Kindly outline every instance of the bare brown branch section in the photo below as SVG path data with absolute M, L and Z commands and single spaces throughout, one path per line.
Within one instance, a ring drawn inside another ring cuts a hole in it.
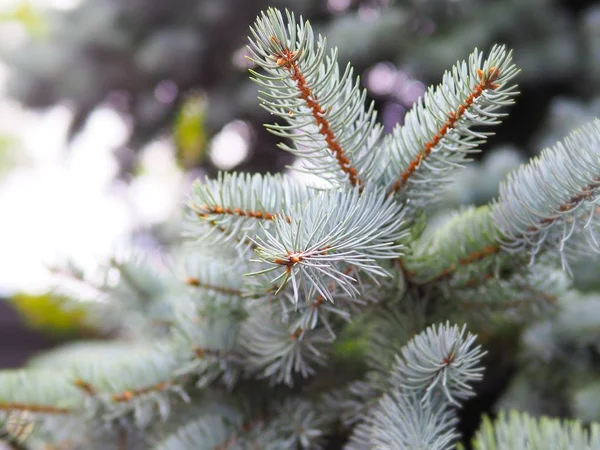
M 11 412 L 15 411 L 36 413 L 43 414 L 64 415 L 69 414 L 73 411 L 67 408 L 62 408 L 53 406 L 45 405 L 28 404 L 12 402 L 6 403 L 0 403 L 0 411 L 4 411 Z
M 202 359 L 206 357 L 224 358 L 232 355 L 222 350 L 205 348 L 203 347 L 194 347 L 193 350 L 195 357 L 199 359 Z
M 202 289 L 211 290 L 222 294 L 236 296 L 243 296 L 240 290 L 204 283 L 197 277 L 188 277 L 185 279 L 185 283 L 190 286 L 195 287 Z
M 112 401 L 116 403 L 122 403 L 127 402 L 137 397 L 153 392 L 161 392 L 166 390 L 170 385 L 170 381 L 165 381 L 146 387 L 132 390 L 128 390 L 121 393 L 113 394 L 111 397 Z
M 500 70 L 492 66 L 489 71 L 485 72 L 479 69 L 477 73 L 480 80 L 478 84 L 459 107 L 454 111 L 448 114 L 446 122 L 440 127 L 438 131 L 429 141 L 424 144 L 423 148 L 409 164 L 407 168 L 403 171 L 399 178 L 393 185 L 388 193 L 390 195 L 396 193 L 405 186 L 409 179 L 416 171 L 423 160 L 427 158 L 435 147 L 447 133 L 453 129 L 471 105 L 482 95 L 485 90 L 494 90 L 501 86 L 495 82 L 500 75 Z
M 293 52 L 281 45 L 275 36 L 271 36 L 271 40 L 282 49 L 281 53 L 274 55 L 277 65 L 289 72 L 291 79 L 295 82 L 301 98 L 304 100 L 319 128 L 319 132 L 324 138 L 328 148 L 337 159 L 340 169 L 348 175 L 350 183 L 354 186 L 362 186 L 363 182 L 358 176 L 357 170 L 351 164 L 349 160 L 334 133 L 328 120 L 325 118 L 326 112 L 317 100 L 298 65 L 296 58 L 298 52 Z

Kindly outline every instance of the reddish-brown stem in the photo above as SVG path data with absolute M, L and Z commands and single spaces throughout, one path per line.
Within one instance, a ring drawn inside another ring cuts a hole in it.
M 289 73 L 291 78 L 296 84 L 300 96 L 310 110 L 313 117 L 318 127 L 320 133 L 324 138 L 328 148 L 336 158 L 341 170 L 348 175 L 350 183 L 354 186 L 362 186 L 363 182 L 358 176 L 357 170 L 351 164 L 350 160 L 345 153 L 334 133 L 330 124 L 326 117 L 326 112 L 319 103 L 308 83 L 297 62 L 297 54 L 284 47 L 279 54 L 274 55 L 277 65 L 281 67 Z M 271 40 L 282 47 L 272 35 Z
M 496 254 L 501 251 L 501 247 L 498 243 L 493 245 L 489 245 L 483 248 L 482 250 L 473 252 L 467 256 L 458 260 L 456 264 L 453 264 L 442 271 L 436 278 L 438 280 L 446 277 L 453 273 L 459 266 L 465 266 L 475 262 L 480 261 L 489 256 Z
M 238 296 L 243 296 L 240 290 L 219 286 L 213 285 L 206 283 L 201 282 L 198 278 L 194 277 L 188 277 L 185 279 L 185 283 L 190 286 L 195 287 L 202 289 L 210 290 L 227 295 Z
M 481 260 L 490 255 L 496 254 L 501 251 L 501 247 L 498 243 L 484 247 L 481 251 L 476 251 L 464 258 L 458 260 L 457 264 L 453 264 L 439 274 L 436 278 L 438 280 L 446 277 L 455 271 L 460 266 L 469 264 Z M 593 190 L 600 187 L 600 184 L 593 183 L 584 187 L 581 194 L 577 194 L 568 199 L 565 203 L 557 209 L 561 212 L 568 212 L 585 200 L 593 195 Z M 540 220 L 540 226 L 549 225 L 555 222 L 560 217 L 555 217 Z M 528 228 L 528 232 L 538 232 L 540 227 L 532 226 Z
M 266 220 L 274 220 L 277 216 L 277 214 L 255 210 L 245 210 L 238 208 L 224 207 L 217 205 L 210 206 L 205 204 L 198 208 L 194 208 L 198 215 L 205 218 L 209 215 L 232 215 L 242 217 Z M 289 223 L 291 222 L 291 218 L 289 216 L 285 216 L 285 220 Z
M 86 394 L 90 396 L 94 396 L 98 393 L 97 392 L 93 385 L 84 381 L 84 380 L 78 378 L 73 381 L 73 385 L 82 391 Z
M 455 352 L 451 352 L 443 358 L 443 363 L 447 365 L 449 365 L 453 363 L 456 357 L 457 356 L 453 353 Z
M 213 357 L 220 358 L 227 356 L 227 354 L 221 350 L 210 349 L 201 347 L 194 347 L 193 349 L 194 355 L 195 353 L 196 358 L 201 359 L 207 356 Z
M 325 248 L 315 250 L 310 252 L 305 252 L 301 251 L 291 252 L 283 258 L 276 258 L 272 261 L 275 263 L 286 267 L 286 272 L 290 272 L 292 267 L 297 264 L 309 258 L 319 255 L 325 255 L 331 247 L 323 247 Z
M 296 330 L 289 335 L 290 340 L 298 340 L 302 335 L 304 331 L 303 328 L 299 327 Z
M 166 390 L 170 385 L 169 381 L 165 381 L 146 387 L 132 390 L 128 390 L 121 393 L 115 394 L 111 396 L 112 401 L 116 403 L 121 403 L 129 401 L 135 398 L 151 392 L 160 392 Z
M 593 196 L 594 190 L 600 187 L 600 183 L 593 183 L 586 186 L 582 189 L 583 193 L 574 195 L 570 198 L 564 204 L 559 207 L 559 212 L 566 212 L 570 211 L 577 206 L 583 201 Z M 549 225 L 555 222 L 560 217 L 555 217 L 553 218 L 547 218 L 540 221 L 540 226 Z M 528 227 L 528 231 L 535 232 L 539 230 L 539 227 Z
M 500 69 L 493 67 L 486 72 L 478 69 L 479 82 L 465 100 L 456 110 L 449 113 L 445 122 L 431 139 L 425 143 L 422 149 L 401 174 L 398 180 L 395 181 L 388 194 L 391 195 L 397 192 L 405 186 L 411 176 L 416 172 L 422 161 L 428 157 L 444 136 L 455 127 L 457 123 L 476 100 L 482 95 L 485 90 L 492 90 L 497 89 L 501 85 L 494 83 L 500 75 Z
M 71 410 L 67 408 L 63 408 L 46 405 L 37 405 L 31 404 L 13 403 L 10 402 L 6 403 L 0 403 L 0 411 L 19 411 L 35 413 L 47 414 L 51 414 L 62 415 L 71 413 Z

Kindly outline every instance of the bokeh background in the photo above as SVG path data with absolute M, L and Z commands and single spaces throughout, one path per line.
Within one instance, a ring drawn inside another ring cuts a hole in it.
M 164 262 L 165 249 L 179 238 L 179 215 L 188 187 L 195 178 L 221 170 L 280 171 L 298 163 L 276 147 L 278 141 L 261 126 L 271 118 L 258 106 L 256 88 L 248 79 L 245 45 L 248 28 L 259 11 L 269 6 L 288 8 L 305 17 L 338 48 L 342 63 L 352 61 L 389 132 L 429 84 L 440 82 L 442 73 L 477 47 L 484 50 L 503 42 L 513 49 L 515 61 L 523 69 L 518 79 L 521 93 L 510 114 L 469 170 L 448 193 L 447 206 L 484 202 L 493 196 L 506 172 L 600 113 L 600 2 L 581 0 L 44 0 L 0 0 L 0 299 L 0 367 L 20 366 L 35 352 L 94 331 L 79 328 L 80 313 L 75 306 L 61 310 L 62 295 L 94 302 L 96 292 L 80 279 L 93 280 L 101 265 L 119 253 L 135 251 Z M 597 277 L 592 265 L 577 272 L 579 286 L 594 287 Z

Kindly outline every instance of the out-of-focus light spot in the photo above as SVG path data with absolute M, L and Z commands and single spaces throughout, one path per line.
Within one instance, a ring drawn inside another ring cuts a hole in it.
M 223 170 L 229 170 L 235 167 L 245 160 L 249 152 L 249 147 L 250 129 L 243 121 L 235 121 L 228 124 L 213 138 L 210 148 L 210 157 L 214 165 Z
M 22 24 L 15 22 L 4 22 L 0 24 L 0 48 L 5 51 L 14 51 L 23 46 L 27 42 L 28 36 L 27 29 Z
M 155 98 L 161 103 L 166 104 L 172 103 L 176 99 L 178 92 L 178 87 L 173 81 L 169 80 L 164 80 L 157 84 L 154 91 Z
M 250 54 L 246 46 L 242 46 L 233 53 L 232 58 L 232 62 L 234 66 L 240 69 L 245 70 L 253 67 L 256 65 L 252 61 L 247 58 Z
M 183 194 L 182 189 L 182 174 L 176 163 L 172 144 L 166 140 L 161 140 L 150 143 L 143 151 L 140 159 L 141 169 L 141 174 L 132 181 L 129 192 L 130 198 L 138 217 L 140 224 L 164 222 L 174 215 L 180 206 L 180 200 Z
M 420 97 L 424 94 L 426 88 L 424 84 L 417 80 L 413 80 L 408 83 L 405 86 L 399 93 L 398 97 L 402 100 L 403 103 L 407 105 L 411 105 Z
M 174 155 L 173 145 L 167 140 L 158 140 L 151 143 L 143 150 L 140 158 L 140 162 L 143 172 L 146 173 L 161 175 L 169 175 L 179 171 Z
M 368 5 L 362 5 L 359 7 L 358 14 L 359 18 L 364 21 L 370 21 L 375 20 L 380 16 L 380 12 L 378 8 Z
M 9 75 L 9 70 L 8 66 L 0 62 L 0 96 L 4 95 L 6 91 L 6 86 L 5 88 Z
M 125 143 L 130 133 L 129 126 L 116 112 L 109 108 L 102 107 L 95 110 L 90 116 L 83 130 L 74 140 L 71 146 L 68 157 L 68 164 L 71 170 L 69 175 L 74 183 L 79 183 L 104 189 L 109 184 L 118 171 L 119 167 L 115 157 L 114 150 Z
M 61 160 L 63 156 L 67 138 L 68 128 L 73 116 L 71 111 L 66 106 L 60 105 L 52 108 L 42 113 L 22 110 L 22 114 L 17 114 L 15 117 L 16 126 L 12 131 L 22 136 L 23 144 L 29 154 L 36 160 L 37 164 L 41 165 L 52 162 L 57 162 Z M 15 112 L 20 111 L 16 107 Z
M 95 140 L 100 140 L 101 145 L 112 147 L 123 145 L 128 138 L 131 130 L 129 124 L 116 112 L 112 109 L 107 107 L 99 107 L 93 111 L 89 117 L 82 134 L 94 136 Z
M 128 111 L 131 106 L 131 95 L 127 91 L 121 90 L 115 90 L 107 94 L 106 99 L 107 104 L 112 108 L 121 111 Z
M 350 6 L 351 2 L 351 0 L 328 0 L 327 5 L 329 11 L 333 13 L 339 13 L 345 11 Z
M 393 64 L 382 62 L 376 65 L 368 71 L 366 78 L 366 86 L 374 95 L 388 95 L 393 89 L 396 83 L 397 77 L 397 71 Z
M 27 0 L 28 3 L 35 9 L 43 7 L 48 7 L 57 9 L 61 9 L 65 10 L 74 8 L 81 4 L 81 0 Z M 23 3 L 23 0 L 0 0 L 0 11 L 4 11 L 13 9 Z
M 407 111 L 403 106 L 396 102 L 388 102 L 384 107 L 382 113 L 382 120 L 386 132 L 390 132 L 396 124 L 402 124 L 404 121 L 404 117 Z
M 41 1 L 49 6 L 49 7 L 60 10 L 69 10 L 75 8 L 81 4 L 81 0 L 43 0 Z

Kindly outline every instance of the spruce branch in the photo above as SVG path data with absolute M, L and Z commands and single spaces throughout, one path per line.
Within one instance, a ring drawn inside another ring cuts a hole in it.
M 569 251 L 588 252 L 598 252 L 600 248 L 595 234 L 598 223 L 597 217 L 598 211 L 597 204 L 600 199 L 600 119 L 570 134 L 563 142 L 544 150 L 540 156 L 510 174 L 505 182 L 501 183 L 499 198 L 493 205 L 493 218 L 502 238 L 503 249 L 510 252 L 528 252 L 533 260 L 537 254 L 543 251 L 558 250 L 564 269 L 569 269 L 568 259 Z
M 242 427 L 243 419 L 241 415 L 238 411 L 233 410 L 221 411 L 225 408 L 221 407 L 220 414 L 214 414 L 207 413 L 189 422 L 160 442 L 155 443 L 152 450 L 225 450 L 231 447 L 227 444 L 237 429 Z
M 35 414 L 64 415 L 73 413 L 81 403 L 77 402 L 71 402 L 70 400 L 77 397 L 77 391 L 67 380 L 64 373 L 59 372 L 48 369 L 41 369 L 37 370 L 7 370 L 0 373 L 0 410 L 5 412 L 16 411 L 27 411 Z
M 435 88 L 430 88 L 405 117 L 403 126 L 396 126 L 392 134 L 385 137 L 382 147 L 386 153 L 386 167 L 383 180 L 390 194 L 399 194 L 404 199 L 413 203 L 413 208 L 420 208 L 436 199 L 442 189 L 467 159 L 469 153 L 476 151 L 478 146 L 491 134 L 486 131 L 475 131 L 474 127 L 496 125 L 505 114 L 496 110 L 513 102 L 512 98 L 516 95 L 515 86 L 508 83 L 519 72 L 512 63 L 511 53 L 502 46 L 494 46 L 485 61 L 481 52 L 475 50 L 466 62 L 459 63 L 450 71 L 445 73 L 441 84 Z
M 233 302 L 217 300 L 198 303 L 189 299 L 180 299 L 175 312 L 175 324 L 172 330 L 173 346 L 180 351 L 179 357 L 180 365 L 173 372 L 179 376 L 191 374 L 197 377 L 196 387 L 206 387 L 216 380 L 221 379 L 227 388 L 233 388 L 239 377 L 241 369 L 241 349 L 239 339 L 239 329 L 246 315 L 242 299 Z
M 458 435 L 455 430 L 458 420 L 453 409 L 439 397 L 429 398 L 424 402 L 415 395 L 405 395 L 396 390 L 383 396 L 366 421 L 356 426 L 349 442 L 344 448 L 348 450 L 387 449 L 417 449 L 422 448 L 430 450 L 449 450 L 453 448 Z
M 213 245 L 233 241 L 243 244 L 249 243 L 248 237 L 253 236 L 263 227 L 280 215 L 289 222 L 286 211 L 305 202 L 308 197 L 308 188 L 286 175 L 234 174 L 219 173 L 216 180 L 208 178 L 202 184 L 198 181 L 194 182 L 188 204 L 193 214 L 188 214 L 188 236 L 203 242 L 209 242 Z
M 461 328 L 447 324 L 436 327 L 431 326 L 408 342 L 397 359 L 396 364 L 391 373 L 391 383 L 396 386 L 401 386 L 404 392 L 421 393 L 424 399 L 439 391 L 443 392 L 450 404 L 459 405 L 458 400 L 464 400 L 474 395 L 471 386 L 472 382 L 481 380 L 483 368 L 479 364 L 481 357 L 485 354 L 479 346 L 473 347 L 476 336 L 466 332 L 466 325 Z
M 515 449 L 530 450 L 549 448 L 581 450 L 598 450 L 600 441 L 600 425 L 594 422 L 588 427 L 576 421 L 563 421 L 546 417 L 536 418 L 524 413 L 513 411 L 507 413 L 503 411 L 494 422 L 486 417 L 473 442 L 473 449 L 478 450 L 511 450 Z
M 227 261 L 220 261 L 195 252 L 189 251 L 182 254 L 180 265 L 176 269 L 176 276 L 184 281 L 189 288 L 191 298 L 197 300 L 197 303 L 205 303 L 216 302 L 223 303 L 243 297 L 243 273 L 248 270 L 248 265 L 241 260 L 233 266 Z
M 284 383 L 288 385 L 293 385 L 293 375 L 298 374 L 305 378 L 315 373 L 315 366 L 324 366 L 333 341 L 329 333 L 323 327 L 307 330 L 283 322 L 278 314 L 274 315 L 265 305 L 257 304 L 242 328 L 242 341 L 245 357 L 244 363 L 249 373 L 268 378 L 274 383 Z
M 502 249 L 500 242 L 500 234 L 494 221 L 490 207 L 484 206 L 478 208 L 470 207 L 451 216 L 445 223 L 429 233 L 423 234 L 413 245 L 413 252 L 405 258 L 403 262 L 408 276 L 412 282 L 423 283 L 445 279 L 452 275 L 456 278 L 459 285 L 467 283 L 472 277 L 486 273 L 496 274 L 500 266 L 498 254 Z
M 289 125 L 276 124 L 266 126 L 271 132 L 294 143 L 294 148 L 280 143 L 282 148 L 306 159 L 306 172 L 320 175 L 326 179 L 341 184 L 349 183 L 355 187 L 364 186 L 366 181 L 376 180 L 375 148 L 383 129 L 376 121 L 376 115 L 372 104 L 365 110 L 366 91 L 360 89 L 359 80 L 353 78 L 353 69 L 349 64 L 342 74 L 338 65 L 336 48 L 327 56 L 326 40 L 320 36 L 316 40 L 310 23 L 297 22 L 293 14 L 286 12 L 287 25 L 280 11 L 271 8 L 261 15 L 251 29 L 252 36 L 249 47 L 251 60 L 264 70 L 266 74 L 252 71 L 254 81 L 262 88 L 260 97 L 261 105 L 269 112 L 285 120 Z
M 401 255 L 405 247 L 401 242 L 409 233 L 404 227 L 404 215 L 399 204 L 376 189 L 355 189 L 347 191 L 332 190 L 323 192 L 311 199 L 302 210 L 293 215 L 290 223 L 281 218 L 276 218 L 274 230 L 265 230 L 264 237 L 256 237 L 258 260 L 267 266 L 264 270 L 251 273 L 255 275 L 284 269 L 273 281 L 282 287 L 291 279 L 294 292 L 294 298 L 297 303 L 302 289 L 307 294 L 310 285 L 314 286 L 319 294 L 329 301 L 333 301 L 328 282 L 333 281 L 351 298 L 360 294 L 355 284 L 356 280 L 343 271 L 349 265 L 374 276 L 387 276 L 389 272 L 383 268 L 380 261 L 395 258 Z

